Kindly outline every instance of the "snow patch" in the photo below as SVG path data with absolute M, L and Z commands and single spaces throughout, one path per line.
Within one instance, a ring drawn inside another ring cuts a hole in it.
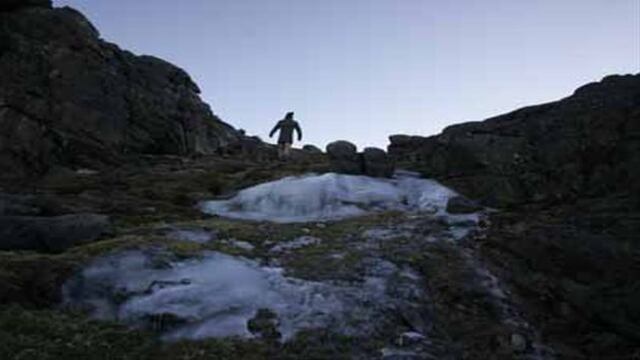
M 445 214 L 447 201 L 458 194 L 433 180 L 404 175 L 399 175 L 392 179 L 384 179 L 361 176 L 328 173 L 321 175 L 309 175 L 297 177 L 288 177 L 275 181 L 261 184 L 241 191 L 230 200 L 208 201 L 201 204 L 202 212 L 233 218 L 252 220 L 264 220 L 283 223 L 334 220 L 363 215 L 373 211 L 395 210 L 410 211 L 424 211 L 436 214 Z

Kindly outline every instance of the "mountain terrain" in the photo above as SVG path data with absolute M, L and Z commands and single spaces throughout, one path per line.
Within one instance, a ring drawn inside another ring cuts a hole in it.
M 607 76 L 556 102 L 528 107 L 483 121 L 454 125 L 435 136 L 392 135 L 388 149 L 362 149 L 338 138 L 323 152 L 311 145 L 294 151 L 289 161 L 278 161 L 275 147 L 220 120 L 200 98 L 198 88 L 184 70 L 155 57 L 135 55 L 101 39 L 98 31 L 78 10 L 52 7 L 49 0 L 7 0 L 0 7 L 0 229 L 0 359 L 635 359 L 640 353 L 640 74 Z

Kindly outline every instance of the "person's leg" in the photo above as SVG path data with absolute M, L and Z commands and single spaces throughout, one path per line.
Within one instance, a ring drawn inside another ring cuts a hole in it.
M 278 146 L 278 158 L 279 160 L 283 160 L 285 156 L 285 144 L 283 143 L 279 143 Z
M 290 157 L 291 149 L 292 144 L 289 143 L 285 143 L 283 149 L 283 155 L 285 159 L 288 159 Z

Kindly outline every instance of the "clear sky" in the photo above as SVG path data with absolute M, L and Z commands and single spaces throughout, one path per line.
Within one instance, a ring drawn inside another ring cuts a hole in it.
M 640 0 L 183 0 L 53 0 L 56 6 L 69 5 L 82 11 L 96 25 L 104 38 L 138 54 L 151 54 L 165 59 L 185 69 L 201 87 L 203 98 L 222 119 L 236 127 L 266 139 L 271 126 L 288 111 L 295 111 L 305 133 L 304 143 L 312 143 L 322 147 L 332 140 L 347 139 L 361 146 L 386 146 L 388 135 L 397 133 L 431 135 L 454 123 L 479 120 L 524 106 L 553 100 L 570 95 L 575 88 L 609 74 L 640 72 Z

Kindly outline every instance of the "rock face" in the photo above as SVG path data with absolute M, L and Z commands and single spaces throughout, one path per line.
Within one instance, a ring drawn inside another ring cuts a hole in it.
M 363 153 L 358 153 L 355 145 L 347 141 L 336 141 L 327 145 L 326 151 L 330 161 L 332 171 L 339 173 L 357 175 L 365 175 L 373 177 L 391 177 L 395 169 L 394 165 L 384 150 L 377 148 L 369 147 L 364 149 Z
M 50 8 L 52 5 L 50 0 L 4 0 L 0 5 L 0 11 L 12 11 L 24 7 L 39 7 Z
M 445 182 L 470 197 L 479 199 L 490 205 L 519 204 L 534 201 L 563 201 L 582 196 L 596 196 L 623 191 L 634 191 L 637 195 L 640 182 L 640 122 L 640 74 L 607 77 L 600 82 L 581 87 L 572 96 L 556 102 L 525 108 L 481 122 L 472 122 L 448 127 L 439 135 L 426 138 L 402 135 L 392 136 L 389 151 L 394 158 Z
M 93 214 L 73 214 L 53 217 L 11 216 L 0 216 L 0 250 L 32 250 L 48 252 L 61 252 L 72 246 L 93 241 L 110 232 L 111 226 L 108 216 Z
M 184 71 L 162 60 L 149 56 L 136 56 L 100 39 L 98 32 L 82 14 L 70 8 L 50 8 L 50 1 L 40 0 L 21 1 L 13 0 L 0 5 L 0 158 L 0 173 L 4 176 L 24 177 L 46 172 L 53 163 L 73 167 L 91 167 L 98 163 L 116 163 L 126 154 L 137 153 L 188 155 L 213 153 L 225 145 L 238 140 L 240 135 L 232 128 L 218 119 L 198 96 L 199 89 Z
M 489 217 L 486 235 L 476 243 L 481 254 L 514 293 L 525 300 L 528 317 L 541 328 L 544 337 L 551 339 L 561 358 L 603 358 L 635 354 L 640 336 L 640 270 L 638 266 L 640 219 L 640 75 L 608 76 L 601 81 L 581 87 L 572 96 L 556 102 L 526 108 L 484 121 L 451 126 L 438 135 L 427 138 L 403 135 L 391 137 L 390 154 L 405 166 L 437 178 L 465 195 L 502 208 Z M 509 341 L 513 350 L 520 351 L 530 345 L 524 338 L 512 335 Z M 452 199 L 448 207 L 453 211 L 459 211 L 464 202 Z

